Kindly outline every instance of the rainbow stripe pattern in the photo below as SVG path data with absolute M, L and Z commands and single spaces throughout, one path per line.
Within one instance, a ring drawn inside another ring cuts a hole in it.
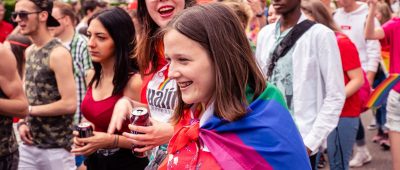
M 166 86 L 171 80 L 172 79 L 168 78 L 163 81 L 165 82 L 162 82 L 159 86 L 158 90 L 164 90 Z
M 366 105 L 367 108 L 376 108 L 382 105 L 387 98 L 390 91 L 400 80 L 400 78 L 399 74 L 390 74 L 388 78 L 378 85 L 372 93 Z
M 277 88 L 269 83 L 267 89 L 254 101 L 250 104 L 247 115 L 239 120 L 232 122 L 228 122 L 213 115 L 200 129 L 200 137 L 222 169 L 236 170 L 243 169 L 264 170 L 275 169 L 306 170 L 311 169 L 308 156 L 306 152 L 305 147 L 299 132 L 287 108 L 282 95 Z M 254 95 L 247 90 L 248 101 Z

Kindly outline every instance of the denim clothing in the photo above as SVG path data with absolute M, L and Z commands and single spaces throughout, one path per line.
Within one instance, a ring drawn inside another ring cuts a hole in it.
M 344 117 L 339 119 L 338 126 L 330 134 L 327 139 L 328 149 L 327 147 L 328 153 L 329 164 L 331 170 L 349 170 L 349 162 L 351 157 L 353 145 L 355 141 L 356 136 L 359 125 L 359 118 L 350 118 Z
M 363 125 L 361 118 L 357 118 L 359 119 L 359 126 L 356 137 L 356 142 L 357 146 L 364 146 L 366 144 L 365 137 L 365 133 Z
M 385 101 L 382 105 L 382 106 L 375 110 L 375 115 L 376 121 L 378 128 L 378 133 L 379 133 L 383 134 L 383 130 L 386 130 L 385 126 L 384 126 L 386 122 L 386 105 L 387 101 Z M 380 84 L 387 78 L 385 74 L 382 70 L 381 66 L 379 66 L 378 70 L 375 76 L 375 79 L 373 83 L 373 87 L 374 89 Z

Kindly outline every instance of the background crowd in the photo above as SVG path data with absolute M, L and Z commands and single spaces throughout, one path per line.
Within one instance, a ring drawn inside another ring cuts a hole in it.
M 396 77 L 400 72 L 400 1 L 396 0 L 223 0 L 136 0 L 128 2 L 110 2 L 94 0 L 18 0 L 0 2 L 0 170 L 111 169 L 317 169 L 327 167 L 339 170 L 360 167 L 374 160 L 374 153 L 369 152 L 366 141 L 370 140 L 379 145 L 386 154 L 391 154 L 393 169 L 400 170 L 400 83 L 394 86 L 382 105 L 371 107 L 365 106 L 373 91 L 391 75 Z M 130 125 L 128 118 L 135 107 L 146 107 L 150 115 L 149 126 Z M 89 122 L 93 129 L 93 137 L 80 138 L 76 127 L 83 122 Z M 373 113 L 372 122 L 363 122 L 360 115 Z M 378 131 L 372 139 L 366 139 L 366 129 Z

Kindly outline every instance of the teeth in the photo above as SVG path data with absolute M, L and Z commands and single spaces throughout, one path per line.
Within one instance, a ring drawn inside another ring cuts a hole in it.
M 192 84 L 192 82 L 181 82 L 183 83 L 179 83 L 179 86 L 182 88 L 186 87 Z
M 159 12 L 163 12 L 168 11 L 173 9 L 173 7 L 165 7 L 160 9 L 159 8 Z

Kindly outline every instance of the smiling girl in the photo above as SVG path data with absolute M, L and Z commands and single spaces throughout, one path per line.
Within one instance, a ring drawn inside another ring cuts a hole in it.
M 136 54 L 138 63 L 143 79 L 143 83 L 140 100 L 135 99 L 127 96 L 118 101 L 115 107 L 113 116 L 107 132 L 112 133 L 117 129 L 123 128 L 123 122 L 129 114 L 133 107 L 143 106 L 148 108 L 151 116 L 151 126 L 143 127 L 130 125 L 130 130 L 144 133 L 135 135 L 127 133 L 123 134 L 129 139 L 132 145 L 143 145 L 143 148 L 135 148 L 135 152 L 142 152 L 151 151 L 150 158 L 151 164 L 147 167 L 156 168 L 160 162 L 165 157 L 167 145 L 173 134 L 173 126 L 168 122 L 171 116 L 175 107 L 176 95 L 176 82 L 168 78 L 168 66 L 164 56 L 164 50 L 162 42 L 159 38 L 155 36 L 157 31 L 161 28 L 165 27 L 168 23 L 177 13 L 181 12 L 184 8 L 192 6 L 195 2 L 194 0 L 138 0 L 137 16 L 139 23 L 142 27 L 139 37 L 140 37 L 136 49 Z
M 196 6 L 186 10 L 174 18 L 162 32 L 166 58 L 169 64 L 168 77 L 177 82 L 178 90 L 178 102 L 171 121 L 175 126 L 174 134 L 168 147 L 168 155 L 160 169 L 260 169 L 311 169 L 302 139 L 287 108 L 282 95 L 274 86 L 266 83 L 264 78 L 256 63 L 239 18 L 226 6 L 220 3 L 209 4 Z M 296 164 L 291 164 L 287 162 L 296 162 Z

